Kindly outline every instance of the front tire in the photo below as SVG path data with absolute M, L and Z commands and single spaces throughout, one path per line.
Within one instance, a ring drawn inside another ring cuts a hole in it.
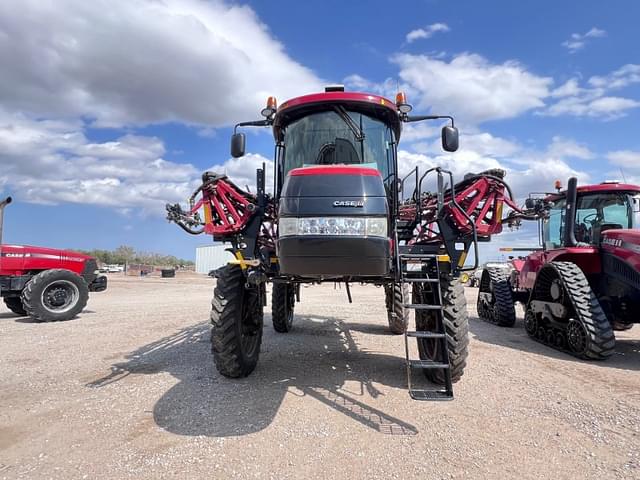
M 389 285 L 385 285 L 385 298 L 388 316 L 388 323 L 391 333 L 398 335 L 404 333 L 409 320 L 409 310 L 404 307 L 404 298 L 408 299 L 409 293 L 408 286 L 405 282 L 404 284 L 394 283 Z
M 502 327 L 514 327 L 516 320 L 516 316 L 515 305 L 509 279 L 509 274 L 506 270 L 497 268 L 488 268 L 483 271 L 477 301 L 477 309 L 478 315 L 481 319 Z
M 295 286 L 291 283 L 274 283 L 272 290 L 272 319 L 274 330 L 279 333 L 286 333 L 291 331 L 293 322 L 295 302 Z
M 71 271 L 63 269 L 52 269 L 41 272 L 33 277 L 26 285 L 21 294 L 21 301 L 27 314 L 35 320 L 41 322 L 65 321 L 74 318 L 84 309 L 88 300 L 88 287 L 84 279 Z
M 224 376 L 231 378 L 247 377 L 255 368 L 259 357 L 263 329 L 262 291 L 260 287 L 247 288 L 244 275 L 240 267 L 233 265 L 222 267 L 219 271 L 212 301 L 211 322 L 211 340 L 214 363 L 218 371 Z
M 442 276 L 440 281 L 443 310 L 442 315 L 447 344 L 452 383 L 459 381 L 463 374 L 468 354 L 469 332 L 467 305 L 463 285 L 457 280 L 448 276 Z M 417 343 L 419 354 L 422 360 L 442 361 L 441 339 L 430 339 L 418 338 Z M 421 310 L 416 310 L 416 331 L 438 331 L 438 315 L 437 311 Z M 414 283 L 413 296 L 413 303 L 437 304 L 437 297 L 438 293 L 431 288 L 431 284 L 420 285 Z M 427 369 L 423 372 L 427 378 L 434 383 L 445 384 L 445 375 L 443 371 L 438 369 Z
M 4 302 L 8 309 L 17 315 L 22 316 L 26 316 L 27 314 L 26 310 L 25 310 L 20 297 L 4 297 Z

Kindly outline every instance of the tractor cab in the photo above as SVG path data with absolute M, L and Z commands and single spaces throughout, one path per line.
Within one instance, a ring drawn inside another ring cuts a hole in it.
M 396 105 L 382 97 L 337 91 L 321 94 L 309 95 L 292 100 L 281 105 L 274 119 L 273 129 L 277 147 L 276 161 L 277 167 L 276 197 L 279 197 L 285 180 L 292 170 L 310 167 L 356 167 L 373 169 L 378 172 L 389 195 L 393 190 L 393 181 L 396 177 L 395 149 L 401 133 L 400 118 L 397 111 Z
M 395 156 L 397 140 L 400 136 L 400 121 L 395 104 L 379 96 L 332 91 L 298 98 L 282 105 L 275 116 L 273 129 L 277 147 L 276 162 L 275 195 L 278 199 L 279 237 L 277 243 L 280 272 L 285 275 L 310 278 L 383 277 L 390 274 L 392 263 L 391 238 L 397 166 Z
M 402 92 L 397 97 L 395 103 L 381 96 L 354 92 L 345 92 L 343 86 L 329 86 L 323 92 L 295 98 L 277 106 L 275 98 L 270 97 L 262 114 L 267 120 L 241 123 L 235 126 L 272 126 L 275 141 L 274 198 L 277 233 L 275 244 L 279 275 L 298 280 L 359 280 L 390 279 L 394 274 L 394 239 L 398 214 L 400 181 L 398 177 L 397 149 L 402 123 L 443 118 L 450 119 L 453 125 L 442 128 L 443 149 L 454 152 L 458 145 L 458 133 L 450 116 L 407 116 L 411 108 Z M 237 158 L 244 154 L 244 134 L 236 132 L 232 138 L 232 155 Z
M 542 221 L 542 229 L 543 245 L 546 251 L 570 247 L 596 247 L 600 246 L 604 237 L 604 232 L 608 230 L 624 230 L 638 228 L 640 217 L 640 193 L 637 186 L 609 182 L 596 185 L 578 187 L 576 191 L 575 206 L 573 210 L 568 202 L 571 193 L 550 197 L 548 216 Z

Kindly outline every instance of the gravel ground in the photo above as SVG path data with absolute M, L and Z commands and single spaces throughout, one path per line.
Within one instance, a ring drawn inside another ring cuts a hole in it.
M 474 478 L 563 479 L 588 478 L 640 478 L 640 326 L 619 334 L 616 355 L 604 363 L 585 363 L 531 341 L 524 332 L 521 318 L 515 329 L 500 329 L 478 321 L 475 311 L 476 289 L 468 289 L 471 335 L 469 366 L 456 386 L 454 402 L 418 402 L 410 400 L 406 390 L 402 338 L 387 333 L 383 290 L 368 286 L 353 286 L 354 304 L 348 304 L 345 292 L 326 285 L 303 288 L 293 332 L 279 335 L 270 327 L 270 314 L 265 314 L 265 335 L 259 367 L 249 378 L 233 381 L 218 376 L 210 360 L 207 320 L 213 280 L 195 276 L 170 279 L 111 277 L 108 291 L 92 295 L 87 309 L 79 318 L 65 323 L 35 324 L 0 307 L 0 478 L 278 478 Z

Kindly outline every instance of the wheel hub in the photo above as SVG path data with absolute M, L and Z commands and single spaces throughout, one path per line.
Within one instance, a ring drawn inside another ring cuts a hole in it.
M 56 288 L 56 289 L 50 292 L 48 296 L 49 304 L 55 307 L 59 307 L 65 304 L 68 298 L 68 295 L 65 289 L 60 288 Z
M 552 299 L 557 302 L 561 302 L 563 297 L 563 286 L 560 280 L 558 279 L 554 279 L 551 284 L 550 286 L 550 290 L 549 292 Z
M 538 327 L 538 323 L 537 321 L 536 314 L 529 310 L 526 312 L 525 319 L 525 330 L 531 335 L 535 335 L 536 332 Z
M 42 293 L 42 304 L 49 312 L 60 313 L 65 312 L 74 307 L 79 297 L 79 292 L 77 286 L 70 282 L 65 280 L 61 280 L 47 286 Z
M 574 352 L 581 353 L 585 351 L 587 346 L 587 340 L 586 333 L 584 328 L 580 322 L 575 320 L 571 320 L 567 327 L 567 335 L 566 333 L 568 347 Z

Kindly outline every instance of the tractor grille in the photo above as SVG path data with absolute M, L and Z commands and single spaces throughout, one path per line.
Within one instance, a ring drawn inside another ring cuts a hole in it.
M 640 273 L 632 268 L 629 264 L 617 257 L 608 254 L 604 254 L 602 259 L 604 272 L 628 284 L 632 285 L 635 289 L 640 289 Z

